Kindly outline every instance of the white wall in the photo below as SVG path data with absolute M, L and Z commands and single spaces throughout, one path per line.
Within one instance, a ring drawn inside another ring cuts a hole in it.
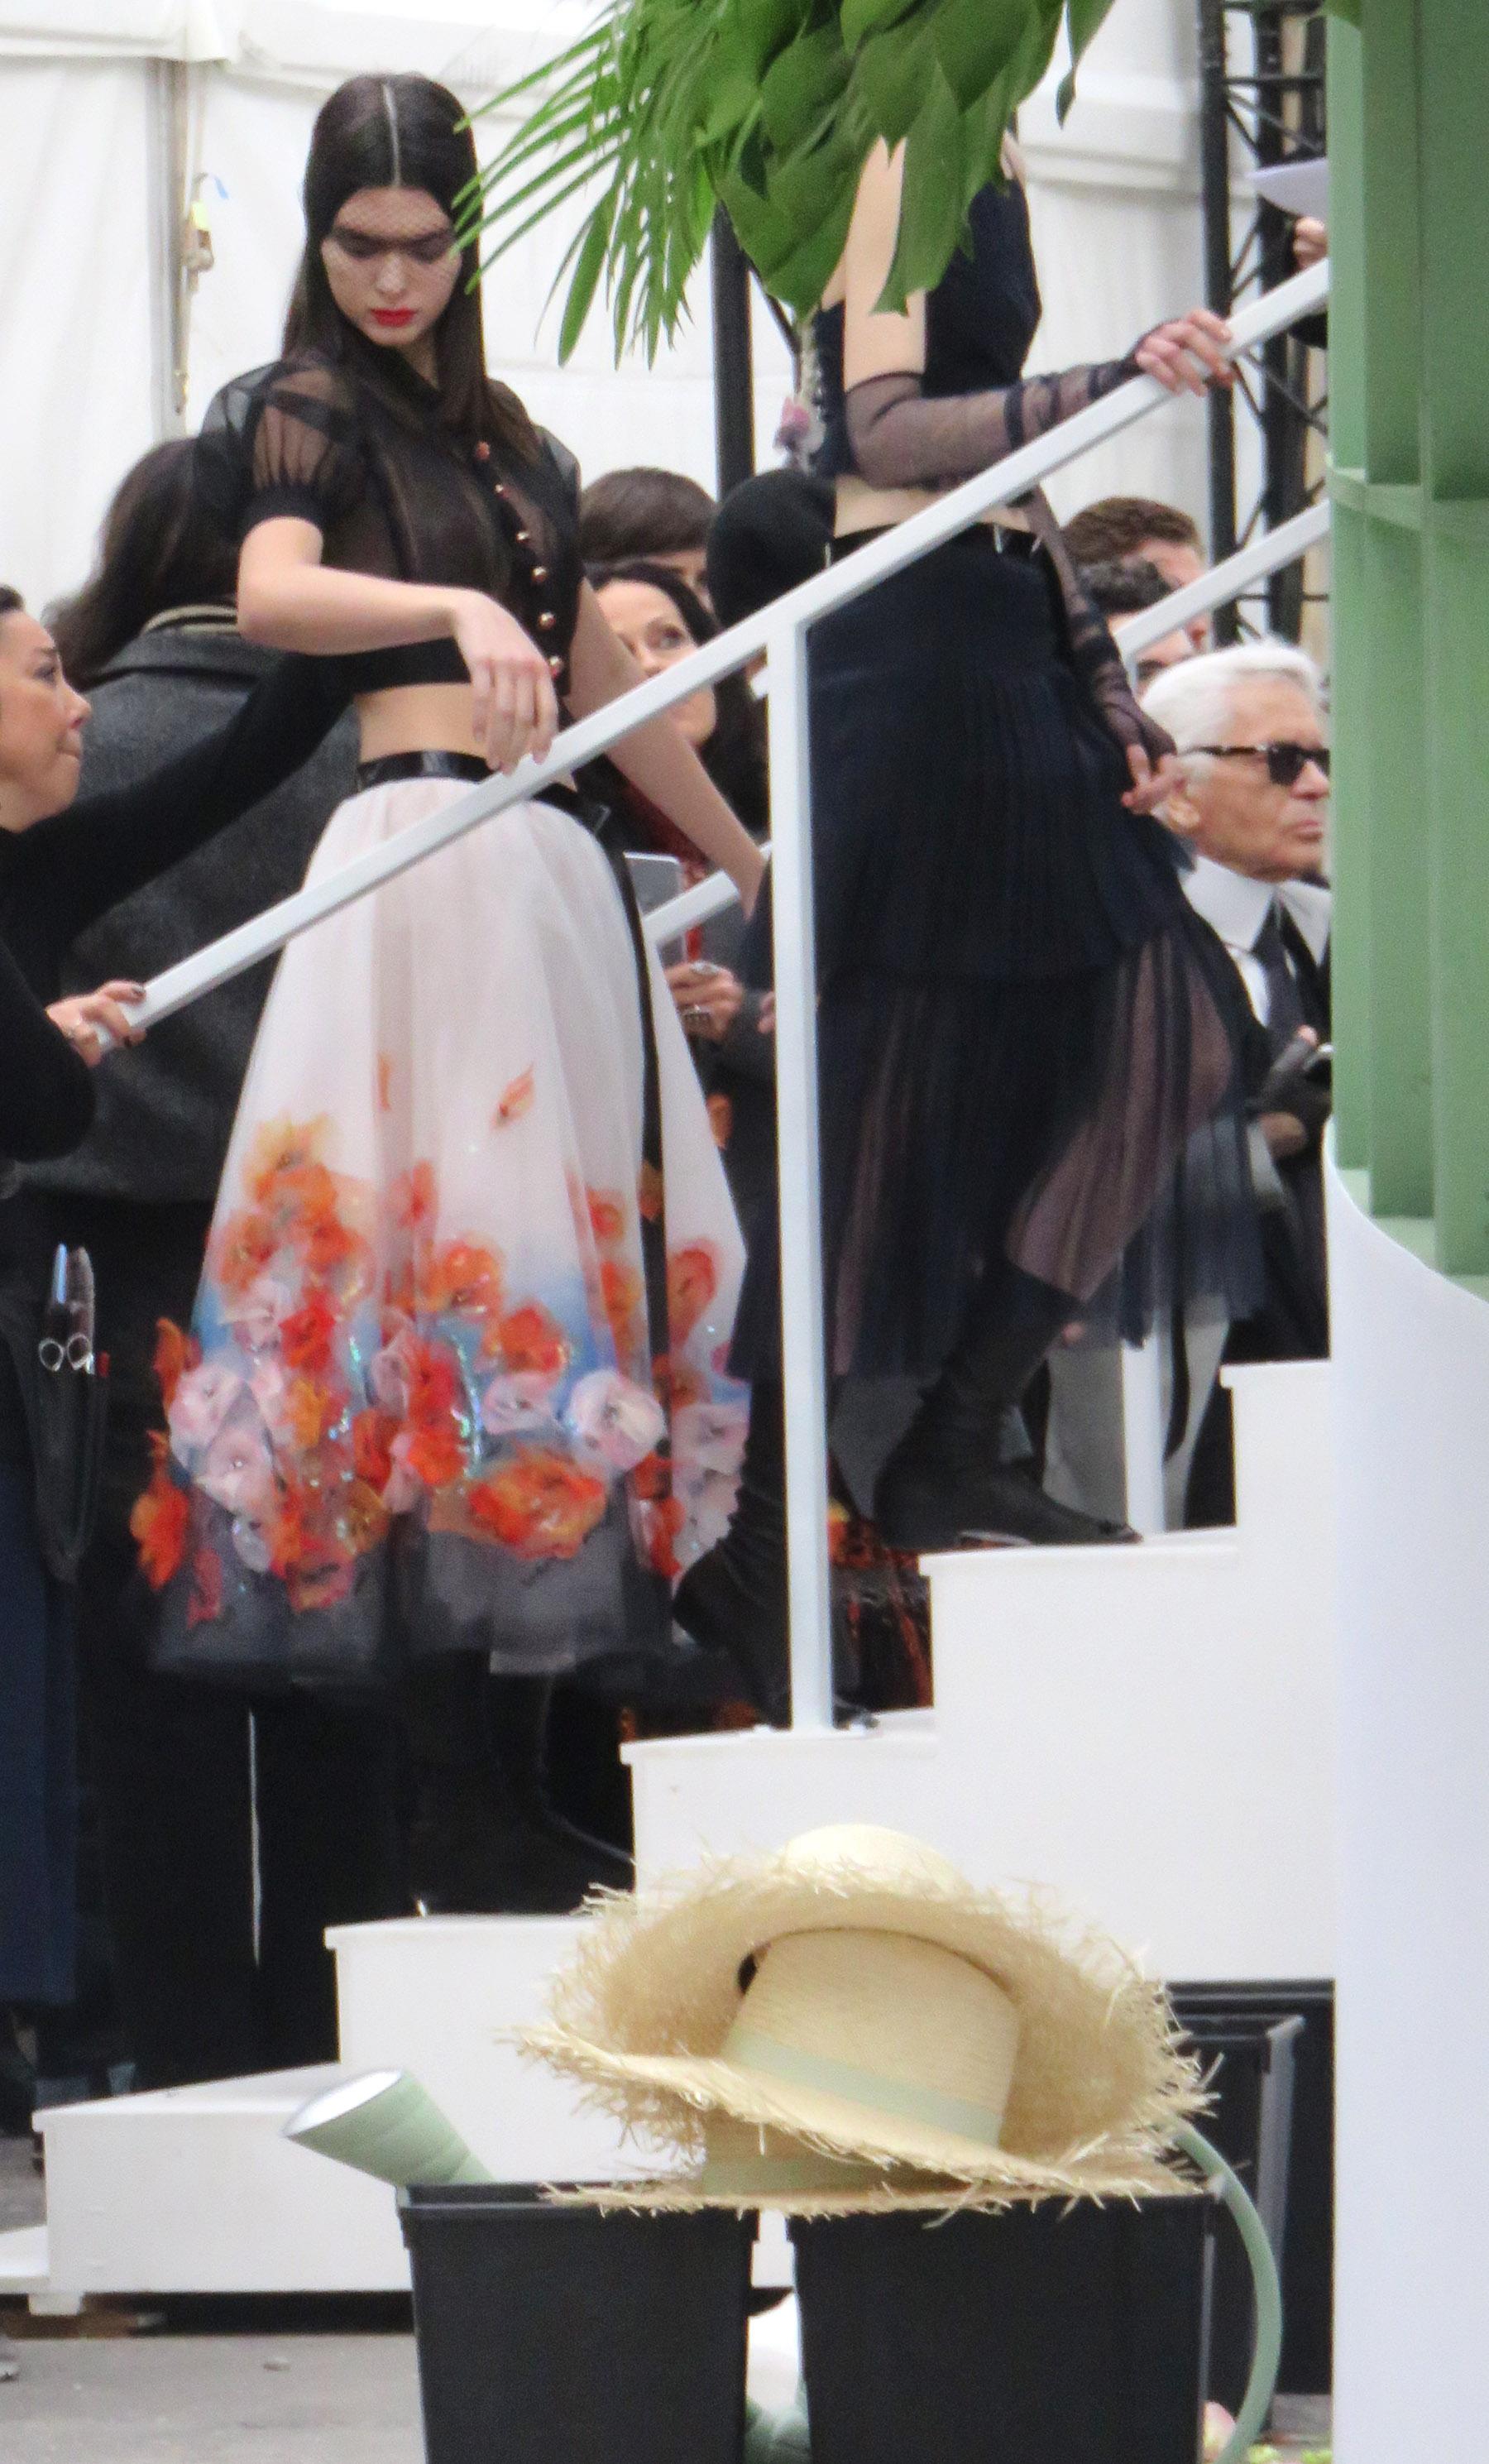
M 1489 2277 L 1482 2226 L 1489 2198 L 1489 1972 L 1483 1932 L 1489 1883 L 1489 1306 L 1431 1271 L 1375 1227 L 1337 1182 L 1329 1190 L 1339 1483 L 1341 1878 L 1336 2450 L 1350 2464 L 1481 2464 L 1485 2453 L 1483 2356 L 1489 2342 Z

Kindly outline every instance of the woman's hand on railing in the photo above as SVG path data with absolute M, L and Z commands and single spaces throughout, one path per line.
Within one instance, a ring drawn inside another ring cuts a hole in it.
M 1133 813 L 1150 814 L 1159 812 L 1172 795 L 1185 784 L 1185 774 L 1175 753 L 1161 753 L 1155 762 L 1146 747 L 1139 743 L 1129 743 L 1125 749 L 1133 785 L 1122 798 L 1123 804 Z M 1182 831 L 1182 825 L 1168 821 L 1168 826 Z
M 475 737 L 491 768 L 510 775 L 527 754 L 540 760 L 550 751 L 558 727 L 558 702 L 546 659 L 514 617 L 495 601 L 475 590 L 458 590 L 451 596 L 451 633 L 469 671 L 473 690 L 472 720 Z
M 144 988 L 136 982 L 112 979 L 91 994 L 67 998 L 48 1006 L 48 1015 L 91 1068 L 119 1045 L 142 1044 L 146 1030 L 129 1018 L 127 1008 L 144 1001 Z
M 1234 382 L 1234 366 L 1227 354 L 1232 330 L 1227 322 L 1208 309 L 1197 308 L 1185 316 L 1163 323 L 1142 337 L 1131 356 L 1140 370 L 1155 379 L 1171 395 L 1189 391 L 1202 396 L 1212 385 L 1230 386 Z
M 667 979 L 686 1032 L 706 1042 L 722 1042 L 739 1012 L 743 1000 L 743 988 L 736 977 L 727 968 L 701 961 L 676 964 L 667 970 Z

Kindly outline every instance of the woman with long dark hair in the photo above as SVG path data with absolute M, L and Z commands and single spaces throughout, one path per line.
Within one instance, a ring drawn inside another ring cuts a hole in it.
M 741 1264 L 737 1231 L 684 1041 L 612 862 L 574 799 L 551 788 L 318 926 L 286 952 L 266 1010 L 230 1152 L 193 1330 L 167 1379 L 169 1451 L 137 1517 L 148 1568 L 163 1595 L 162 1655 L 174 1666 L 296 1683 L 382 1684 L 414 1662 L 457 1654 L 523 1682 L 662 1639 L 669 1630 L 668 1575 L 726 1514 L 740 1403 L 720 1370 Z M 334 661 L 359 701 L 362 757 L 356 794 L 333 816 L 309 870 L 320 878 L 552 742 L 559 712 L 594 712 L 639 676 L 581 579 L 574 462 L 486 372 L 475 255 L 455 238 L 474 149 L 456 99 L 423 77 L 351 79 L 318 115 L 303 188 L 308 237 L 278 363 L 229 385 L 207 418 L 203 474 L 240 533 L 239 624 L 249 636 Z M 621 770 L 753 899 L 762 861 L 678 731 L 665 718 L 636 731 L 614 754 Z
M 1056 1507 L 998 1445 L 1001 1422 L 1065 1326 L 1110 1292 L 1137 1324 L 1174 1287 L 1243 1288 L 1251 1277 L 1237 1049 L 1245 1031 L 1213 943 L 1182 896 L 1177 846 L 1155 816 L 1175 779 L 1168 738 L 1143 719 L 1104 624 L 1083 597 L 1048 508 L 1038 495 L 987 518 L 814 627 L 810 639 L 827 1341 L 831 1375 L 913 1377 L 924 1400 L 877 1479 L 874 1519 L 891 1548 L 924 1552 L 984 1537 L 1066 1542 L 1129 1536 Z M 822 472 L 836 481 L 836 559 L 1142 371 L 1178 391 L 1227 380 L 1224 328 L 1202 310 L 1147 335 L 1125 360 L 1026 380 L 1021 370 L 1041 309 L 1018 163 L 970 207 L 971 246 L 900 314 L 883 308 L 900 221 L 903 157 L 879 146 L 865 166 L 845 252 L 811 330 Z M 773 1242 L 754 1243 L 734 1359 L 755 1387 L 739 1508 L 728 1537 L 684 1578 L 676 1608 L 690 1632 L 749 1658 L 762 1705 L 783 1708 L 786 1636 L 778 1281 Z M 1193 1141 L 1205 1147 L 1206 1221 L 1186 1207 L 1181 1255 L 1163 1257 L 1158 1204 Z

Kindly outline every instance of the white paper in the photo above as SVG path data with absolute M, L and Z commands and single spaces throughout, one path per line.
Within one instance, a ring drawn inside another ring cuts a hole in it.
M 1328 221 L 1328 168 L 1326 157 L 1282 165 L 1251 173 L 1249 182 L 1259 197 L 1291 215 Z

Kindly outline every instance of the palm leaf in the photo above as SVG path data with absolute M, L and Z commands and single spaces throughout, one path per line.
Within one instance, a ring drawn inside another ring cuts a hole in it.
M 905 197 L 887 305 L 937 282 L 964 234 L 971 200 L 997 172 L 1008 121 L 1046 70 L 1062 21 L 1068 32 L 1073 72 L 1112 0 L 605 0 L 597 22 L 565 52 L 497 95 L 483 108 L 519 121 L 460 203 L 462 241 L 482 233 L 494 241 L 488 263 L 595 182 L 601 186 L 559 271 L 568 280 L 559 355 L 567 358 L 602 293 L 609 309 L 617 353 L 639 345 L 650 358 L 676 330 L 719 203 L 774 297 L 799 316 L 814 309 L 843 249 L 863 165 L 876 143 L 908 145 Z

